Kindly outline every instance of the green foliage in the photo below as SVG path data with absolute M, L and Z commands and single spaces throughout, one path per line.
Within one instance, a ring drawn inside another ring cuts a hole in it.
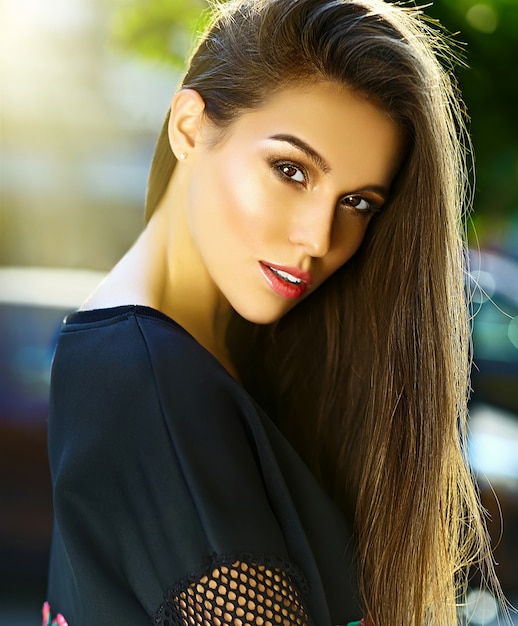
M 459 83 L 472 119 L 471 127 L 477 162 L 477 182 L 476 213 L 482 229 L 492 222 L 518 211 L 518 124 L 516 120 L 518 105 L 518 0 L 436 0 L 434 4 L 426 7 L 424 12 L 437 19 L 464 44 L 466 60 L 469 68 L 458 68 Z M 182 65 L 189 50 L 193 31 L 200 28 L 204 20 L 198 18 L 207 4 L 206 0 L 102 0 L 113 6 L 113 39 L 119 47 L 143 57 L 178 66 Z
M 518 0 L 437 0 L 425 12 L 438 18 L 449 31 L 455 33 L 457 40 L 465 43 L 465 54 L 468 66 L 457 71 L 459 82 L 472 120 L 471 129 L 476 157 L 477 183 L 475 204 L 477 229 L 481 237 L 499 234 L 487 232 L 494 228 L 501 229 L 503 220 L 518 212 L 518 125 L 517 121 L 518 103 Z
M 207 2 L 203 0 L 104 0 L 113 6 L 112 34 L 114 43 L 120 48 L 148 59 L 154 59 L 177 68 L 182 67 L 190 47 L 194 32 L 202 27 L 204 11 L 207 7 Z

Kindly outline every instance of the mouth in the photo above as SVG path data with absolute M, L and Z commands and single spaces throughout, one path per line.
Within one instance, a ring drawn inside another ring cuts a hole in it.
M 303 282 L 302 280 L 287 272 L 280 270 L 278 270 L 270 266 L 269 265 L 269 269 L 282 279 L 292 284 L 302 284 Z
M 276 294 L 288 299 L 295 299 L 300 298 L 310 285 L 312 281 L 311 274 L 295 268 L 273 265 L 260 260 L 260 267 L 265 278 L 269 286 Z

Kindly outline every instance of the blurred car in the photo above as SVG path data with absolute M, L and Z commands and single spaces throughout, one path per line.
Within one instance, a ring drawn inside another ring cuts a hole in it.
M 505 594 L 514 606 L 518 605 L 518 351 L 518 261 L 495 250 L 470 251 L 470 272 L 468 276 L 468 291 L 471 295 L 472 304 L 473 352 L 474 360 L 471 379 L 473 388 L 470 404 L 470 429 L 469 456 L 479 484 L 482 503 L 487 513 L 486 520 L 495 550 L 496 570 Z M 499 624 L 498 616 L 491 622 L 487 616 L 495 612 L 496 603 L 485 594 L 481 602 L 475 592 L 475 605 L 471 611 L 468 600 L 465 617 L 471 617 L 470 624 Z M 511 622 L 518 625 L 518 614 L 513 613 Z
M 473 321 L 474 365 L 472 372 L 473 403 L 488 403 L 513 412 L 518 413 L 518 262 L 510 257 L 491 251 L 471 251 L 470 258 L 469 291 L 472 295 Z
M 39 607 L 45 596 L 47 563 L 52 522 L 52 501 L 46 443 L 48 396 L 51 363 L 58 331 L 65 315 L 78 306 L 101 280 L 103 274 L 82 271 L 17 268 L 0 268 L 0 559 L 0 623 L 4 611 L 11 607 Z

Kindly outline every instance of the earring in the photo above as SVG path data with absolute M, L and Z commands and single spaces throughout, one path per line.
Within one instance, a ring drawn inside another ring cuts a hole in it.
M 179 155 L 179 160 L 183 161 L 184 160 L 187 158 L 187 153 L 183 152 Z

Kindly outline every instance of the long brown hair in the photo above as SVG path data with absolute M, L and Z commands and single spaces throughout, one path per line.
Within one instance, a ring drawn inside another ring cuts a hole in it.
M 408 139 L 408 154 L 383 212 L 372 221 L 359 252 L 312 295 L 274 325 L 258 327 L 236 319 L 231 332 L 247 335 L 247 353 L 234 353 L 246 386 L 269 407 L 280 426 L 355 527 L 359 582 L 366 613 L 376 626 L 450 626 L 456 622 L 456 603 L 462 598 L 470 566 L 482 562 L 486 577 L 493 578 L 492 562 L 479 502 L 466 457 L 466 422 L 469 381 L 469 329 L 463 277 L 464 259 L 461 218 L 466 209 L 469 145 L 464 128 L 462 107 L 452 75 L 453 60 L 436 25 L 428 25 L 416 9 L 406 9 L 378 0 L 232 0 L 221 5 L 192 57 L 182 86 L 197 90 L 205 101 L 207 118 L 228 132 L 239 113 L 260 106 L 274 91 L 304 82 L 335 81 L 372 99 L 404 129 Z M 149 218 L 162 196 L 175 164 L 164 128 L 158 142 L 148 187 L 147 214 Z

